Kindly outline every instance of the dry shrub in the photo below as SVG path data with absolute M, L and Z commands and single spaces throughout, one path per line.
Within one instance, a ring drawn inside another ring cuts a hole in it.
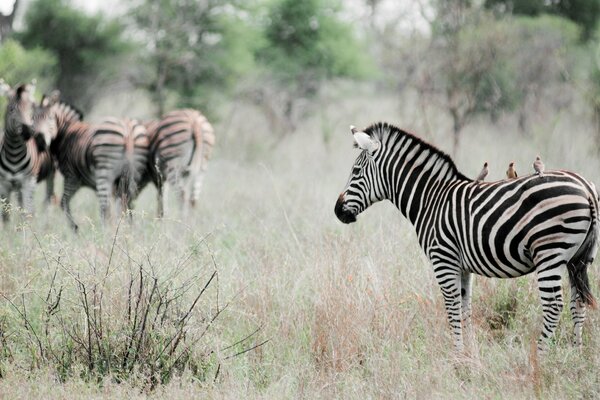
M 322 294 L 315 306 L 315 317 L 313 329 L 313 350 L 317 366 L 326 370 L 345 371 L 358 363 L 362 363 L 364 359 L 364 351 L 361 347 L 361 330 L 369 323 L 368 311 L 355 299 L 340 290 Z
M 252 347 L 247 343 L 258 334 L 258 330 L 229 346 L 212 332 L 222 313 L 228 309 L 229 303 L 220 303 L 217 265 L 208 245 L 206 254 L 201 251 L 205 239 L 201 239 L 188 248 L 188 253 L 156 261 L 150 250 L 141 246 L 141 254 L 129 249 L 129 238 L 121 239 L 116 234 L 106 252 L 87 245 L 90 258 L 81 260 L 79 264 L 70 264 L 78 257 L 64 258 L 69 249 L 60 248 L 56 254 L 51 254 L 41 246 L 47 274 L 38 276 L 39 286 L 31 282 L 12 294 L 0 293 L 4 301 L 0 310 L 0 355 L 3 360 L 16 360 L 32 371 L 42 368 L 53 369 L 61 383 L 77 376 L 89 380 L 102 381 L 106 376 L 118 382 L 129 380 L 140 380 L 140 386 L 151 389 L 187 372 L 200 382 L 215 380 L 220 372 L 222 361 L 261 346 Z

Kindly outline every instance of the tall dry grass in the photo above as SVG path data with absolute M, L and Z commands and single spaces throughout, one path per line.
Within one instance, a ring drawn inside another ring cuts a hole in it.
M 257 111 L 240 104 L 220 125 L 219 145 L 207 175 L 201 203 L 191 215 L 182 216 L 171 198 L 168 219 L 156 221 L 155 189 L 147 189 L 138 200 L 134 225 L 99 227 L 97 203 L 91 191 L 83 191 L 74 199 L 73 210 L 80 223 L 80 235 L 72 235 L 59 209 L 40 210 L 34 220 L 15 221 L 5 229 L 0 250 L 0 348 L 0 398 L 170 397 L 237 398 L 595 398 L 600 391 L 599 312 L 589 312 L 582 352 L 569 345 L 572 327 L 568 311 L 564 311 L 554 345 L 542 359 L 531 354 L 531 342 L 537 338 L 541 323 L 541 311 L 533 276 L 512 280 L 475 279 L 472 336 L 465 355 L 454 355 L 441 297 L 430 266 L 418 246 L 413 229 L 390 204 L 376 204 L 349 227 L 337 222 L 332 207 L 348 176 L 355 155 L 347 127 L 385 119 L 419 133 L 442 148 L 449 149 L 448 120 L 433 109 L 425 120 L 409 99 L 394 99 L 363 88 L 362 92 L 340 90 L 340 97 L 331 97 L 296 133 L 275 146 Z M 516 123 L 507 117 L 494 127 L 482 119 L 467 129 L 456 164 L 469 176 L 477 173 L 484 159 L 491 163 L 490 179 L 501 179 L 508 161 L 515 160 L 520 173 L 527 171 L 536 154 L 541 154 L 548 168 L 565 167 L 599 182 L 599 160 L 589 145 L 589 127 L 581 116 L 565 113 L 537 124 L 537 130 L 525 138 L 516 132 Z M 146 346 L 129 369 L 108 368 L 104 360 L 90 372 L 88 352 L 74 353 L 69 371 L 61 371 L 52 356 L 40 357 L 32 328 L 40 336 L 49 313 L 52 332 L 46 339 L 55 351 L 71 352 L 65 344 L 100 328 L 88 316 L 101 312 L 104 334 L 95 341 L 99 356 L 134 342 Z M 149 300 L 156 281 L 162 298 L 179 289 L 184 292 L 168 318 L 173 324 L 156 330 L 140 341 L 140 329 L 133 329 L 128 299 L 140 300 L 138 309 L 154 318 L 161 300 Z M 181 348 L 189 362 L 163 380 L 144 359 L 156 360 L 155 347 L 162 348 L 176 332 L 180 320 L 187 321 Z M 185 314 L 215 270 L 216 274 L 186 320 Z M 597 264 L 590 269 L 594 292 L 600 296 Z M 60 310 L 48 311 L 60 295 Z M 51 318 L 59 311 L 65 324 Z

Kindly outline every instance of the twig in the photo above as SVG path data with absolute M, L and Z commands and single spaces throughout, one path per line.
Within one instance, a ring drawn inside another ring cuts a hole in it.
M 268 339 L 250 348 L 244 350 L 233 355 L 225 357 L 224 360 L 230 359 L 246 353 L 250 351 L 254 350 L 259 347 L 262 346 L 270 341 L 272 339 Z

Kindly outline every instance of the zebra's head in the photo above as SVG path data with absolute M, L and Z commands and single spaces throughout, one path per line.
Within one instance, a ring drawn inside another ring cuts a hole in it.
M 58 91 L 54 91 L 51 95 L 44 94 L 39 104 L 35 107 L 33 115 L 34 127 L 34 136 L 39 149 L 42 150 L 49 147 L 52 139 L 56 137 L 58 130 L 56 116 L 54 110 L 54 106 L 58 104 L 60 95 Z
M 27 84 L 22 84 L 13 89 L 1 79 L 0 81 L 0 94 L 6 96 L 8 101 L 5 114 L 5 129 L 7 134 L 21 135 L 24 140 L 28 140 L 32 135 L 33 115 L 34 105 L 33 94 L 35 90 L 35 83 Z
M 384 199 L 384 193 L 378 161 L 382 148 L 381 142 L 375 136 L 358 130 L 354 126 L 350 126 L 354 138 L 355 146 L 361 150 L 353 165 L 351 174 L 344 190 L 339 196 L 335 206 L 335 213 L 339 220 L 344 223 L 351 223 L 356 221 L 356 217 L 373 203 Z

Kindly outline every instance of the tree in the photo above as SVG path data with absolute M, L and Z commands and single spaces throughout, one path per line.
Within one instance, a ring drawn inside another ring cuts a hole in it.
M 279 0 L 274 2 L 270 9 L 265 30 L 265 42 L 257 53 L 263 69 L 262 81 L 266 83 L 252 93 L 255 100 L 270 114 L 275 129 L 284 132 L 291 132 L 295 130 L 296 108 L 301 101 L 313 98 L 319 91 L 320 87 L 325 80 L 339 77 L 357 78 L 366 76 L 369 72 L 369 63 L 364 50 L 357 39 L 351 25 L 340 20 L 339 9 L 334 2 L 327 0 Z
M 234 2 L 222 0 L 211 0 L 200 2 L 196 0 L 145 0 L 142 4 L 131 10 L 133 28 L 140 36 L 142 73 L 135 79 L 135 83 L 149 91 L 158 107 L 158 114 L 162 115 L 168 105 L 187 106 L 205 109 L 215 97 L 227 91 L 246 71 L 251 69 L 254 63 L 253 47 L 257 36 L 247 21 L 250 17 L 244 2 Z
M 34 79 L 37 80 L 38 88 L 45 89 L 49 89 L 53 84 L 56 68 L 56 59 L 50 52 L 37 48 L 26 50 L 17 42 L 9 38 L 0 45 L 0 76 L 5 82 L 14 87 L 20 83 L 30 82 Z M 6 104 L 4 98 L 0 96 L 0 121 L 4 121 L 3 117 Z
M 429 48 L 425 55 L 416 85 L 421 96 L 428 96 L 432 101 L 440 103 L 448 112 L 452 120 L 453 152 L 457 153 L 463 128 L 470 122 L 475 115 L 488 112 L 494 119 L 500 111 L 513 109 L 518 101 L 515 89 L 512 69 L 507 57 L 506 49 L 509 38 L 509 32 L 503 24 L 496 23 L 494 19 L 477 9 L 470 6 L 470 1 L 448 2 L 440 1 L 438 5 L 436 19 L 432 27 L 432 36 Z
M 20 0 L 14 0 L 14 4 L 12 10 L 8 15 L 0 14 L 0 43 L 4 42 L 11 34 L 13 31 L 14 19 L 19 6 Z
M 123 29 L 117 22 L 105 20 L 101 15 L 90 16 L 72 7 L 68 0 L 36 0 L 30 6 L 25 16 L 26 29 L 17 36 L 26 47 L 41 47 L 53 53 L 58 61 L 58 71 L 56 84 L 61 93 L 61 97 L 85 110 L 90 108 L 99 88 L 103 87 L 114 74 L 118 58 L 127 51 L 127 47 L 121 36 Z
M 512 38 L 508 42 L 508 55 L 512 70 L 519 72 L 513 74 L 511 78 L 519 97 L 518 118 L 519 126 L 522 132 L 528 132 L 528 121 L 531 115 L 539 115 L 542 100 L 552 103 L 559 108 L 568 103 L 569 88 L 572 84 L 574 65 L 577 61 L 575 51 L 580 31 L 579 27 L 574 23 L 566 19 L 550 15 L 543 15 L 539 17 L 531 17 L 521 16 L 504 22 Z M 561 92 L 561 96 L 552 96 L 552 90 Z

